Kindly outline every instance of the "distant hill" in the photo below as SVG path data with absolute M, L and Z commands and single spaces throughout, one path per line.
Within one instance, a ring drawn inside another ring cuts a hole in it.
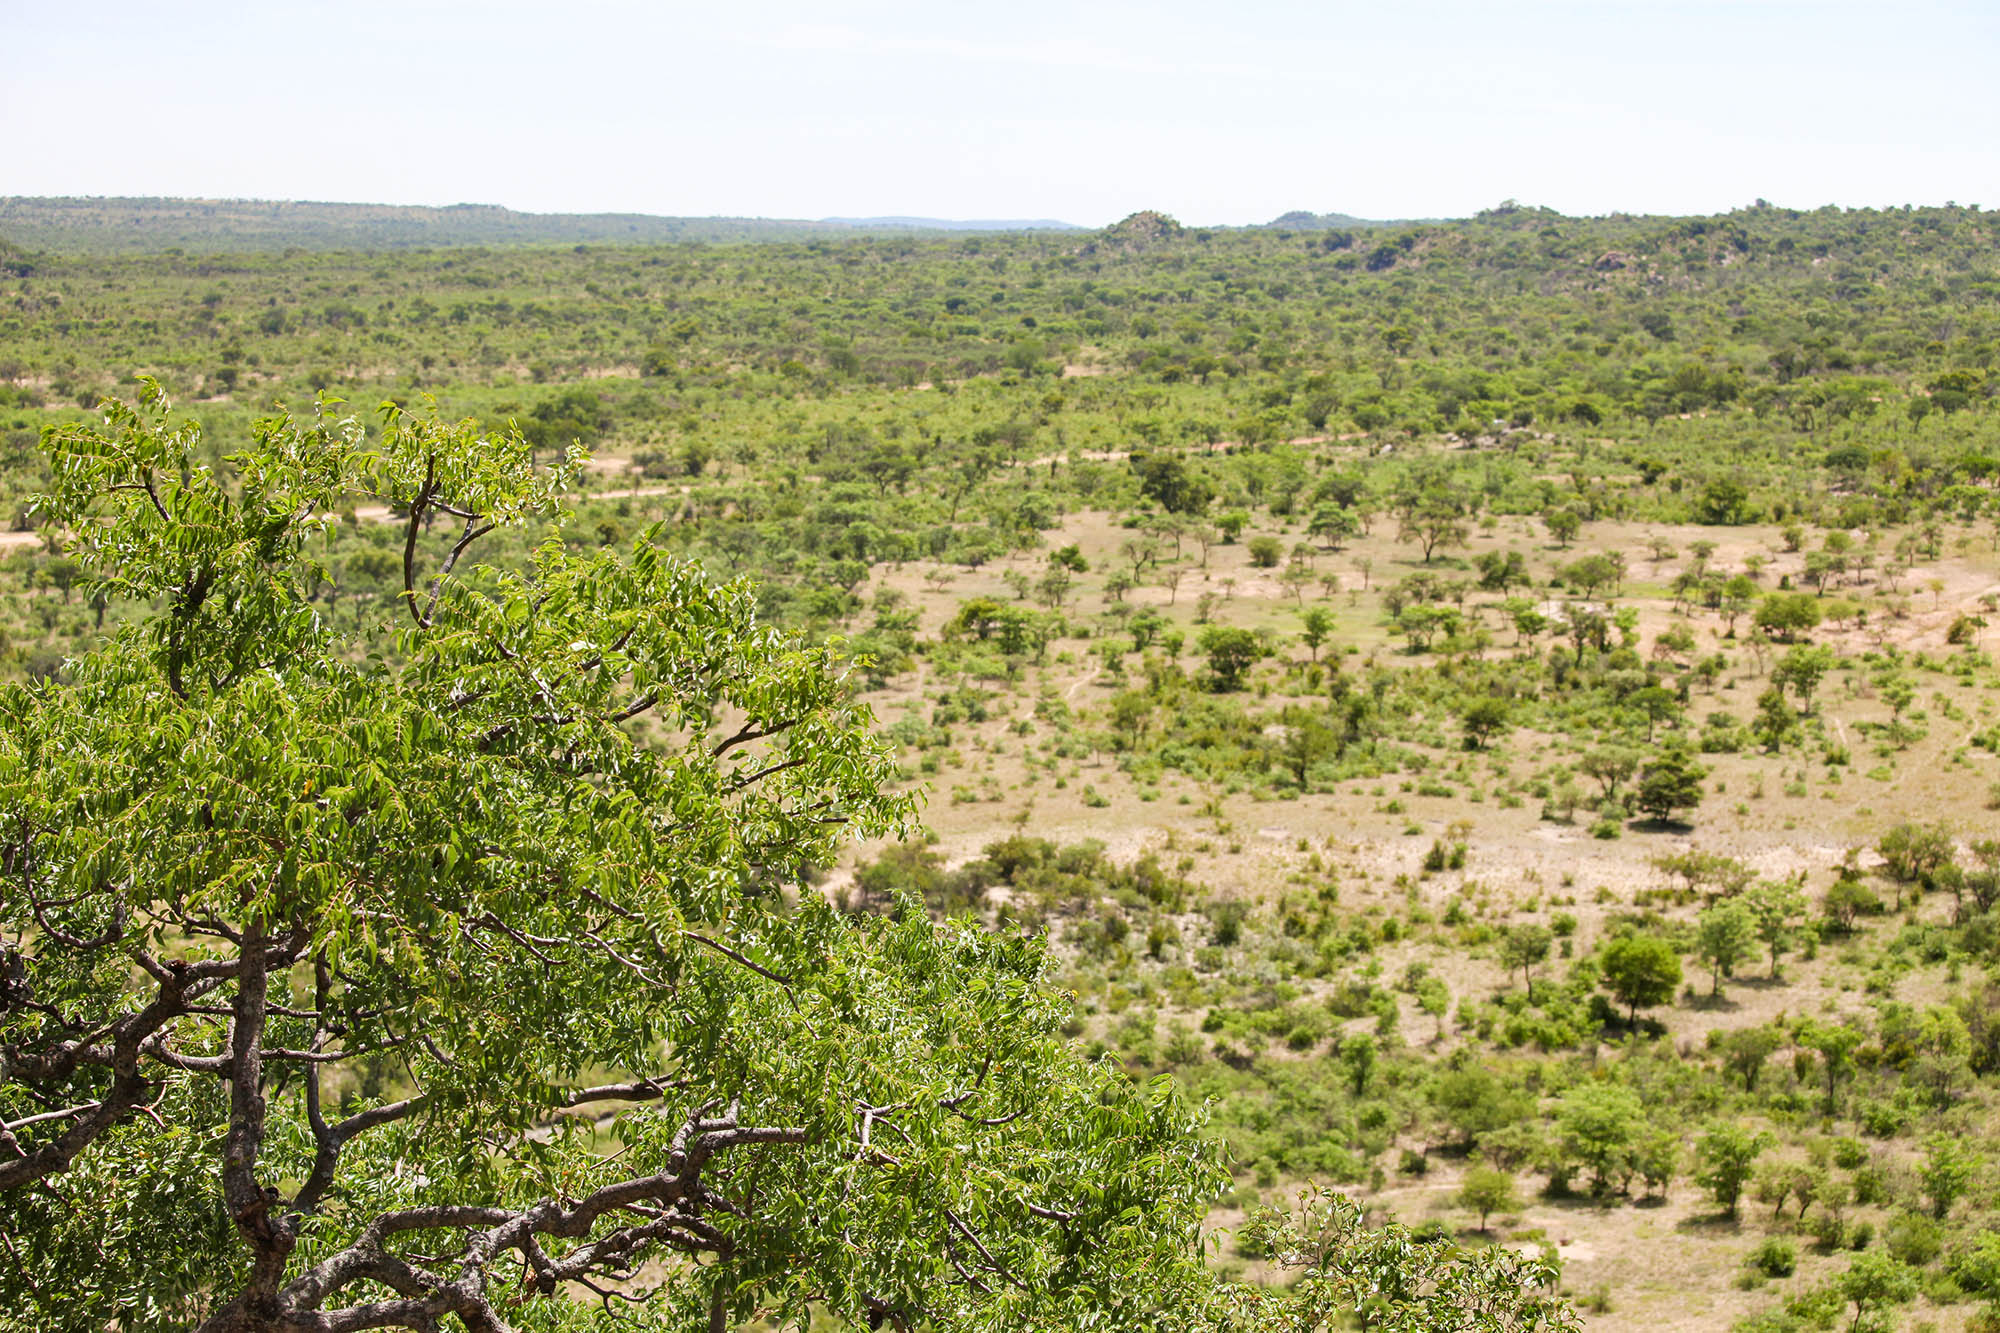
M 1310 230 L 1370 229 L 1403 225 L 1406 220 L 1373 220 L 1340 213 L 1315 213 L 1303 210 L 1292 210 L 1267 223 L 1258 225 L 1267 228 L 1305 231 Z
M 821 220 L 824 224 L 862 230 L 974 231 L 1006 232 L 1011 231 L 1083 231 L 1083 227 L 1059 220 L 1035 219 L 962 220 L 896 216 L 853 218 L 832 217 Z
M 492 205 L 462 204 L 440 207 L 315 202 L 157 198 L 0 197 L 0 238 L 26 249 L 91 253 L 141 253 L 177 248 L 193 251 L 380 249 L 501 244 L 635 244 L 686 241 L 777 241 L 896 232 L 1079 230 L 1053 221 L 968 221 L 916 218 L 794 220 L 722 217 L 671 217 L 640 214 L 535 214 Z

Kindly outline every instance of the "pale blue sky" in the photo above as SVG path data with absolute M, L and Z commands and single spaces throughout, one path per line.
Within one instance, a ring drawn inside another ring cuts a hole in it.
M 1787 206 L 1994 203 L 2000 175 L 2000 0 L 1887 4 L 1788 0 L 1426 0 L 1397 4 L 1182 3 L 781 3 L 707 7 L 619 0 L 135 4 L 0 0 L 6 71 L 0 82 L 0 194 L 160 194 L 413 203 L 491 202 L 529 210 L 816 216 L 1054 217 L 1094 225 L 1152 206 L 1197 223 L 1252 223 L 1295 207 L 1376 217 L 1460 216 L 1510 197 L 1575 213 L 1717 211 L 1764 198 Z

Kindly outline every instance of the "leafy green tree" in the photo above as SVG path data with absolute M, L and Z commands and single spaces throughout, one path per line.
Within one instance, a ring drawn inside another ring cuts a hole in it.
M 1725 637 L 1734 638 L 1737 620 L 1757 598 L 1757 585 L 1747 574 L 1737 574 L 1725 581 L 1720 590 L 1719 608 L 1726 619 Z
M 1707 893 L 1712 900 L 1718 895 L 1733 895 L 1741 893 L 1755 875 L 1749 867 L 1732 857 L 1691 848 L 1684 851 L 1661 854 L 1650 859 L 1654 867 L 1683 881 L 1689 894 L 1699 891 Z
M 1804 896 L 1796 881 L 1764 881 L 1745 891 L 1742 900 L 1754 919 L 1757 938 L 1764 944 L 1770 960 L 1772 979 L 1778 978 L 1780 956 L 1790 946 L 1806 908 Z
M 1302 627 L 1299 640 L 1308 646 L 1312 661 L 1317 661 L 1317 649 L 1328 640 L 1335 622 L 1332 613 L 1323 607 L 1315 606 L 1306 609 L 1301 616 Z
M 1168 455 L 1134 458 L 1133 466 L 1140 475 L 1141 492 L 1172 514 L 1197 514 L 1207 506 L 1213 497 L 1213 488 L 1206 478 L 1193 471 L 1179 458 Z
M 1753 624 L 1778 640 L 1789 641 L 1815 628 L 1822 622 L 1823 608 L 1819 599 L 1804 593 L 1777 592 L 1765 596 L 1759 603 L 1753 615 Z
M 1969 1148 L 1960 1137 L 1938 1133 L 1925 1141 L 1925 1158 L 1918 1168 L 1919 1183 L 1934 1218 L 1945 1219 L 1953 1206 L 1968 1192 L 1984 1164 L 1983 1157 Z
M 1635 1091 L 1618 1084 L 1591 1082 L 1575 1086 L 1561 1097 L 1557 1112 L 1557 1125 L 1565 1155 L 1592 1170 L 1594 1190 L 1602 1192 L 1613 1180 L 1636 1168 L 1631 1156 L 1644 1122 L 1641 1103 Z
M 1073 577 L 1070 569 L 1062 564 L 1053 563 L 1035 584 L 1036 597 L 1053 611 L 1060 611 L 1068 597 L 1073 585 Z
M 1542 520 L 1550 535 L 1562 549 L 1567 549 L 1574 541 L 1582 528 L 1582 518 L 1573 508 L 1559 507 L 1544 512 Z
M 1884 860 L 1886 871 L 1900 882 L 1927 882 L 1954 861 L 1957 853 L 1951 828 L 1943 822 L 1924 824 L 1906 821 L 1893 826 L 1877 840 L 1877 850 Z
M 1695 521 L 1710 525 L 1737 525 L 1749 521 L 1748 491 L 1741 483 L 1732 478 L 1723 477 L 1714 479 L 1702 490 L 1695 503 Z
M 1298 710 L 1287 724 L 1282 748 L 1285 762 L 1297 786 L 1306 787 L 1312 766 L 1336 752 L 1339 737 L 1318 715 L 1306 710 Z
M 1464 546 L 1470 534 L 1462 502 L 1443 492 L 1432 490 L 1415 497 L 1405 504 L 1400 515 L 1399 540 L 1413 541 L 1421 548 L 1424 564 L 1429 564 L 1440 548 Z
M 1200 1289 L 1188 1265 L 1201 1209 L 1223 1179 L 1175 1095 L 1082 1060 L 1060 1032 L 1069 1005 L 1045 988 L 1042 946 L 966 922 L 936 926 L 913 898 L 891 916 L 842 917 L 821 895 L 785 893 L 847 838 L 897 832 L 913 812 L 830 651 L 761 625 L 747 584 L 716 585 L 642 537 L 624 558 L 541 544 L 523 569 L 473 568 L 463 558 L 489 531 L 551 524 L 580 455 L 541 471 L 520 438 L 389 409 L 379 441 L 331 413 L 266 421 L 225 473 L 204 466 L 200 435 L 147 383 L 138 408 L 109 404 L 104 423 L 50 431 L 51 517 L 83 536 L 78 555 L 148 611 L 61 681 L 0 688 L 0 816 L 10 847 L 0 899 L 0 1118 L 9 1128 L 0 1166 L 0 1306 L 35 1328 L 200 1327 L 207 1332 L 609 1326 L 569 1292 L 635 1281 L 667 1326 L 724 1330 L 760 1316 L 970 1329 L 1002 1316 L 1042 1327 L 1138 1326 Z M 406 513 L 400 623 L 335 635 L 307 596 L 323 518 L 372 493 Z M 428 519 L 467 514 L 457 531 L 426 541 Z M 649 713 L 666 724 L 649 744 L 630 725 Z
M 1486 1232 L 1488 1217 L 1494 1213 L 1512 1213 L 1522 1207 L 1513 1173 L 1477 1163 L 1469 1169 L 1461 1183 L 1458 1198 L 1460 1205 L 1478 1214 L 1480 1232 Z
M 1365 1093 L 1373 1077 L 1379 1059 L 1379 1051 L 1374 1038 L 1365 1034 L 1345 1037 L 1339 1044 L 1339 1060 L 1347 1071 L 1354 1097 L 1359 1098 Z
M 1647 724 L 1646 742 L 1652 744 L 1655 727 L 1662 722 L 1674 718 L 1679 711 L 1679 706 L 1674 694 L 1659 685 L 1648 685 L 1632 692 L 1625 701 L 1626 707 L 1643 714 Z
M 1696 1184 L 1708 1190 L 1729 1217 L 1734 1218 L 1743 1188 L 1753 1173 L 1756 1160 L 1775 1143 L 1774 1136 L 1764 1131 L 1753 1133 L 1732 1122 L 1718 1121 L 1696 1143 Z
M 1576 664 L 1583 665 L 1585 648 L 1594 647 L 1601 652 L 1605 650 L 1609 620 L 1601 608 L 1585 602 L 1569 601 L 1562 607 L 1560 615 L 1561 623 L 1574 648 Z
M 572 445 L 593 446 L 612 423 L 600 397 L 594 389 L 579 384 L 565 388 L 535 406 L 521 425 L 522 434 L 535 454 L 546 452 L 559 455 Z
M 1825 1112 L 1830 1116 L 1837 1111 L 1836 1093 L 1839 1080 L 1853 1072 L 1856 1063 L 1854 1053 L 1864 1039 L 1862 1031 L 1842 1023 L 1824 1023 L 1808 1020 L 1800 1026 L 1796 1038 L 1800 1046 L 1817 1054 L 1825 1077 L 1826 1089 Z
M 1215 689 L 1226 692 L 1240 688 L 1243 676 L 1264 656 L 1264 646 L 1255 633 L 1247 629 L 1216 625 L 1203 627 L 1197 641 L 1198 646 L 1207 658 Z
M 1601 590 L 1617 582 L 1619 577 L 1618 568 L 1608 556 L 1601 554 L 1586 555 L 1563 567 L 1560 572 L 1564 582 L 1580 590 L 1588 597 L 1594 597 Z
M 1404 607 L 1396 617 L 1396 623 L 1409 640 L 1413 652 L 1428 651 L 1434 638 L 1441 634 L 1447 637 L 1456 633 L 1463 622 L 1463 615 L 1457 608 L 1430 604 L 1417 604 Z
M 1433 1018 L 1437 1026 L 1435 1037 L 1440 1039 L 1443 1034 L 1443 1024 L 1450 1007 L 1451 994 L 1448 986 L 1442 979 L 1435 976 L 1425 976 L 1416 983 L 1415 994 L 1419 1008 L 1427 1015 Z
M 1604 745 L 1587 752 L 1578 763 L 1579 771 L 1596 781 L 1607 801 L 1616 799 L 1620 786 L 1637 772 L 1643 760 L 1643 753 L 1629 746 Z
M 1316 509 L 1308 527 L 1309 535 L 1318 538 L 1333 550 L 1338 551 L 1346 540 L 1360 532 L 1360 522 L 1351 510 L 1341 505 L 1327 504 Z
M 1984 1230 L 1972 1239 L 1953 1264 L 1953 1274 L 1963 1290 L 1984 1296 L 1991 1302 L 2000 1298 L 2000 1231 Z
M 59 556 L 43 562 L 37 571 L 38 578 L 49 586 L 56 588 L 60 592 L 64 605 L 70 603 L 72 591 L 83 575 L 83 568 L 79 561 L 66 556 Z
M 1703 796 L 1702 780 L 1708 770 L 1695 761 L 1686 744 L 1669 743 L 1642 770 L 1634 801 L 1638 809 L 1661 821 L 1673 820 L 1677 812 L 1698 806 Z
M 1468 1144 L 1483 1135 L 1521 1122 L 1533 1113 L 1533 1100 L 1489 1070 L 1476 1064 L 1442 1072 L 1432 1084 L 1428 1093 L 1431 1103 L 1445 1123 L 1459 1135 L 1462 1143 Z
M 1506 928 L 1500 938 L 1500 957 L 1504 967 L 1511 971 L 1517 969 L 1521 971 L 1530 1001 L 1533 997 L 1532 968 L 1547 960 L 1554 936 L 1547 926 L 1536 924 L 1524 924 Z
M 1719 995 L 1722 976 L 1732 973 L 1737 964 L 1750 956 L 1757 939 L 1757 920 L 1750 908 L 1739 899 L 1728 899 L 1703 911 L 1699 917 L 1695 945 L 1695 954 L 1712 969 L 1712 996 Z
M 1485 551 L 1475 560 L 1481 588 L 1505 595 L 1511 588 L 1526 585 L 1530 580 L 1525 560 L 1519 551 Z
M 1052 551 L 1048 557 L 1050 565 L 1063 567 L 1073 573 L 1087 573 L 1090 566 L 1077 544 L 1073 543 Z
M 1493 696 L 1481 696 L 1466 704 L 1459 715 L 1468 748 L 1483 749 L 1489 740 L 1506 732 L 1511 715 L 1510 706 L 1505 699 Z
M 1759 695 L 1755 712 L 1749 724 L 1750 733 L 1768 753 L 1779 753 L 1787 742 L 1797 742 L 1802 733 L 1797 714 L 1785 697 L 1782 687 L 1774 684 Z
M 1813 696 L 1822 680 L 1835 664 L 1836 660 L 1831 649 L 1824 646 L 1795 646 L 1789 650 L 1773 669 L 1771 679 L 1774 687 L 1790 690 L 1799 697 L 1801 710 L 1810 713 Z
M 1881 899 L 1856 875 L 1844 873 L 1827 889 L 1823 902 L 1823 910 L 1828 921 L 1842 932 L 1851 930 L 1857 915 L 1878 913 L 1884 907 Z
M 1638 1008 L 1650 1008 L 1671 1000 L 1683 980 L 1679 958 L 1670 944 L 1655 936 L 1632 933 L 1617 937 L 1604 947 L 1601 957 L 1603 983 L 1628 1010 L 1628 1026 L 1635 1026 Z
M 990 597 L 977 597 L 962 602 L 958 611 L 942 628 L 947 638 L 968 633 L 981 642 L 989 639 L 1008 617 L 1010 608 Z
M 1754 1092 L 1762 1072 L 1770 1057 L 1786 1043 L 1780 1031 L 1768 1025 L 1732 1030 L 1722 1037 L 1719 1046 L 1725 1067 L 1742 1079 L 1745 1092 Z
M 1548 618 L 1533 604 L 1522 598 L 1509 598 L 1504 608 L 1520 639 L 1531 641 L 1548 628 Z
M 1663 1197 L 1679 1171 L 1683 1156 L 1680 1129 L 1676 1126 L 1655 1123 L 1643 1134 L 1635 1148 L 1633 1158 L 1636 1169 L 1651 1194 Z
M 1855 1333 L 1862 1327 L 1864 1318 L 1872 1311 L 1909 1302 L 1917 1293 L 1916 1275 L 1901 1261 L 1884 1252 L 1871 1250 L 1857 1254 L 1849 1268 L 1835 1280 L 1835 1286 L 1842 1298 L 1853 1305 L 1855 1313 L 1849 1333 Z

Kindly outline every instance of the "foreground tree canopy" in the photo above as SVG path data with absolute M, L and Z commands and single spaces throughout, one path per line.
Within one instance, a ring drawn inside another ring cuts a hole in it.
M 1557 1326 L 1567 1314 L 1536 1296 L 1550 1275 L 1511 1254 L 1462 1267 L 1448 1250 L 1355 1244 L 1356 1218 L 1324 1211 L 1266 1229 L 1307 1278 L 1308 1305 L 1223 1287 L 1202 1266 L 1197 1223 L 1224 1176 L 1192 1113 L 1164 1085 L 1140 1086 L 1068 1045 L 1038 939 L 930 919 L 914 899 L 881 916 L 845 917 L 801 884 L 846 838 L 898 832 L 912 813 L 829 651 L 760 626 L 746 585 L 716 586 L 642 537 L 625 556 L 572 553 L 557 539 L 561 492 L 582 456 L 539 471 L 522 439 L 389 408 L 378 445 L 331 409 L 261 422 L 251 448 L 213 469 L 199 463 L 198 434 L 149 383 L 137 407 L 109 403 L 102 424 L 48 433 L 55 487 L 42 501 L 97 579 L 152 609 L 61 677 L 0 692 L 0 1243 L 0 1324 L 43 1329 L 318 1330 L 595 1328 L 642 1299 L 664 1327 L 726 1329 L 759 1316 L 802 1327 L 815 1309 L 869 1328 L 1315 1327 L 1351 1293 L 1384 1312 L 1443 1301 L 1472 1328 Z M 362 502 L 406 515 L 397 619 L 345 638 L 331 635 L 309 600 L 327 517 Z M 539 524 L 550 532 L 525 569 L 476 567 L 464 557 L 496 527 Z

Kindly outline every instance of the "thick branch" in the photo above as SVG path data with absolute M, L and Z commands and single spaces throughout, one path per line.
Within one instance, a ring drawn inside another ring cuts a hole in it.
M 6 1050 L 1 1053 L 12 1077 L 32 1083 L 59 1084 L 84 1066 L 108 1068 L 113 1076 L 111 1086 L 95 1107 L 73 1117 L 70 1126 L 54 1140 L 24 1154 L 6 1130 L 10 1148 L 19 1155 L 0 1163 L 0 1193 L 64 1171 L 89 1144 L 143 1103 L 152 1085 L 139 1073 L 142 1057 L 170 1064 L 182 1063 L 165 1050 L 159 1034 L 169 1023 L 186 1012 L 187 1002 L 221 985 L 221 972 L 237 970 L 237 962 L 212 961 L 193 965 L 173 964 L 154 998 L 145 1007 L 117 1019 L 98 1032 L 39 1051 Z
M 264 1137 L 267 1106 L 263 1091 L 263 1048 L 268 980 L 262 921 L 253 915 L 244 932 L 245 947 L 229 1032 L 231 1103 L 230 1126 L 223 1145 L 221 1179 L 225 1204 L 237 1227 L 255 1251 L 249 1292 L 260 1296 L 274 1290 L 294 1240 L 288 1229 L 271 1216 L 271 1199 L 257 1183 L 256 1170 Z
M 416 596 L 415 554 L 419 531 L 430 499 L 435 476 L 435 456 L 426 458 L 425 478 L 411 502 L 406 530 L 403 557 L 404 600 L 413 619 L 420 629 L 424 627 L 424 619 L 417 609 Z
M 353 1244 L 294 1279 L 276 1298 L 286 1318 L 278 1327 L 312 1331 L 391 1327 L 432 1328 L 408 1318 L 455 1314 L 471 1328 L 500 1328 L 483 1296 L 494 1259 L 507 1251 L 518 1253 L 531 1275 L 529 1286 L 547 1295 L 594 1273 L 631 1271 L 654 1245 L 727 1259 L 733 1250 L 729 1237 L 700 1217 L 711 1206 L 734 1211 L 703 1188 L 700 1175 L 716 1154 L 732 1147 L 805 1141 L 805 1128 L 740 1126 L 735 1106 L 722 1116 L 709 1118 L 712 1102 L 691 1112 L 674 1139 L 664 1171 L 608 1184 L 578 1200 L 546 1199 L 522 1211 L 469 1205 L 431 1205 L 378 1216 Z M 435 1230 L 468 1231 L 459 1280 L 449 1284 L 408 1269 L 384 1248 L 392 1236 Z M 415 1299 L 315 1314 L 333 1293 L 360 1281 L 380 1281 Z M 664 1090 L 654 1081 L 577 1090 L 573 1102 L 645 1098 Z M 638 1213 L 648 1220 L 592 1238 L 591 1231 L 607 1214 Z M 583 1242 L 556 1258 L 542 1247 L 542 1237 Z M 413 1293 L 390 1279 L 398 1275 L 433 1284 Z M 208 1333 L 226 1333 L 233 1325 L 213 1323 Z

